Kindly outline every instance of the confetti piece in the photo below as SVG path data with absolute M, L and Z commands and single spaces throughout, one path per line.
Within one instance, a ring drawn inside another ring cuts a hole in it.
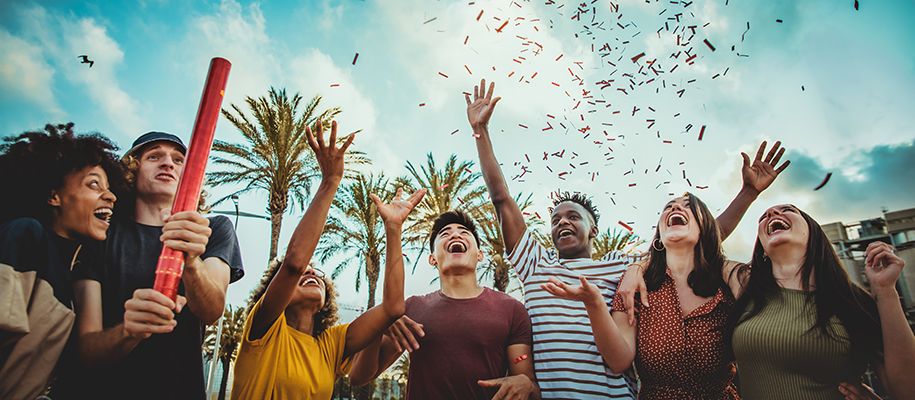
M 496 32 L 501 33 L 503 28 L 507 25 L 509 21 L 507 19 L 500 27 L 496 29 Z
M 563 57 L 563 56 L 561 53 L 556 59 L 555 61 L 557 61 Z
M 698 139 L 700 141 L 702 140 L 706 126 L 704 125 L 703 125 L 700 130 L 700 133 Z
M 707 39 L 703 39 L 703 42 L 714 52 L 716 49 Z
M 618 221 L 619 224 L 624 228 L 631 232 L 633 231 L 633 228 L 632 228 L 628 225 L 625 223 L 621 221 Z M 615 205 L 615 202 L 614 203 Z
M 469 38 L 469 36 L 465 37 L 464 45 L 466 45 Z
M 469 173 L 472 173 L 472 171 L 467 168 L 464 169 L 464 170 Z
M 359 53 L 356 53 L 354 58 L 352 62 L 352 65 L 355 65 L 359 55 Z
M 645 54 L 646 53 L 642 52 L 631 59 L 633 63 L 637 63 L 639 59 L 645 56 Z
M 859 2 L 860 1 L 856 0 L 854 2 L 854 7 L 856 11 L 859 10 Z
M 435 17 L 429 20 L 424 22 L 423 25 L 427 24 L 437 19 L 437 17 Z
M 467 66 L 468 65 L 464 65 L 465 69 L 469 72 L 468 73 L 472 75 L 472 73 Z
M 421 107 L 425 106 L 425 103 L 421 103 L 420 102 L 419 107 Z
M 459 129 L 457 129 L 450 134 L 453 135 L 459 131 Z
M 331 84 L 330 87 L 338 87 L 341 85 L 339 84 Z
M 824 180 L 815 188 L 812 190 L 816 191 L 820 189 L 826 185 L 830 179 L 832 174 L 830 171 L 826 176 Z
M 776 22 L 779 23 L 783 23 L 783 20 L 779 19 L 777 19 Z
M 439 190 L 441 190 L 449 186 L 451 184 L 445 184 L 441 186 L 440 185 Z
M 482 16 L 484 11 L 482 9 L 476 18 L 477 21 L 479 21 L 481 16 Z
M 448 76 L 440 72 L 438 74 L 444 77 L 444 78 L 448 78 Z
M 518 125 L 521 127 L 527 129 L 528 127 L 524 125 L 520 124 Z

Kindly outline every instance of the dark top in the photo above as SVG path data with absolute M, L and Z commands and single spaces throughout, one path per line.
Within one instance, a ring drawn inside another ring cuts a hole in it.
M 734 301 L 732 297 L 726 294 L 719 288 L 714 296 L 684 317 L 682 311 L 675 282 L 667 269 L 666 278 L 658 290 L 647 292 L 649 307 L 644 309 L 639 301 L 634 301 L 637 309 L 637 337 L 635 363 L 641 383 L 638 399 L 672 400 L 683 399 L 733 400 L 738 398 L 736 390 L 732 381 L 736 371 L 733 362 L 727 358 L 724 335 L 728 317 Z M 621 295 L 617 293 L 612 306 L 612 311 L 626 311 Z
M 37 277 L 48 282 L 54 290 L 55 297 L 68 308 L 72 308 L 72 292 L 70 264 L 74 254 L 79 245 L 77 242 L 58 236 L 53 230 L 47 229 L 37 220 L 30 218 L 19 218 L 0 225 L 0 263 L 6 264 L 21 272 L 36 271 Z
M 169 334 L 155 334 L 139 343 L 124 359 L 113 365 L 88 371 L 74 370 L 64 372 L 51 398 L 136 399 L 205 399 L 203 362 L 201 349 L 205 326 L 186 306 L 176 318 L 178 326 Z M 103 325 L 106 329 L 123 322 L 126 301 L 132 298 L 136 289 L 153 287 L 155 272 L 162 245 L 159 240 L 163 227 L 143 225 L 132 221 L 113 220 L 108 230 L 108 238 L 100 244 L 101 260 L 81 259 L 81 264 L 73 270 L 73 280 L 90 279 L 100 282 L 102 291 Z M 242 262 L 238 243 L 230 220 L 223 215 L 210 218 L 211 235 L 202 258 L 216 257 L 226 262 L 231 268 L 231 283 L 243 277 Z M 186 295 L 183 283 L 178 288 L 178 295 Z
M 411 352 L 406 399 L 491 399 L 499 388 L 482 388 L 476 381 L 505 377 L 510 363 L 505 352 L 508 346 L 516 344 L 532 344 L 531 322 L 527 312 L 521 302 L 506 294 L 485 288 L 480 296 L 468 299 L 456 299 L 445 296 L 440 290 L 421 296 L 413 296 L 406 300 L 406 315 L 416 322 L 424 325 L 425 336 L 418 338 L 420 349 Z

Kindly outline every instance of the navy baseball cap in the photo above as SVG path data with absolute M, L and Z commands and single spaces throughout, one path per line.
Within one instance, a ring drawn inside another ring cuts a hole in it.
M 127 157 L 137 151 L 142 147 L 147 144 L 158 141 L 167 141 L 172 142 L 178 146 L 183 153 L 186 153 L 187 148 L 180 138 L 172 134 L 161 132 L 152 131 L 141 136 L 134 141 L 132 147 L 124 155 L 122 159 Z

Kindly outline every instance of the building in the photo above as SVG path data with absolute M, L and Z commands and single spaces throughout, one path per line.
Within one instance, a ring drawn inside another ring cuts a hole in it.
M 906 264 L 897 284 L 897 289 L 904 307 L 908 311 L 915 311 L 915 300 L 913 296 L 915 292 L 915 208 L 889 212 L 884 209 L 882 217 L 860 221 L 848 224 L 837 222 L 821 225 L 852 279 L 863 286 L 868 287 L 864 271 L 864 252 L 869 244 L 875 241 L 883 241 L 894 246 L 898 256 L 905 260 Z

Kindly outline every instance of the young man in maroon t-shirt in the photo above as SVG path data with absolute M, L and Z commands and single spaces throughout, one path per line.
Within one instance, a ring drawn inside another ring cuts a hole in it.
M 539 387 L 535 380 L 532 355 L 532 333 L 530 319 L 523 305 L 512 296 L 478 285 L 476 266 L 483 258 L 474 222 L 461 211 L 450 211 L 440 215 L 434 223 L 430 239 L 430 262 L 439 272 L 441 290 L 407 299 L 405 316 L 396 322 L 385 336 L 355 356 L 350 381 L 355 386 L 366 384 L 391 365 L 406 349 L 411 353 L 406 399 L 482 399 L 501 398 L 540 399 Z

